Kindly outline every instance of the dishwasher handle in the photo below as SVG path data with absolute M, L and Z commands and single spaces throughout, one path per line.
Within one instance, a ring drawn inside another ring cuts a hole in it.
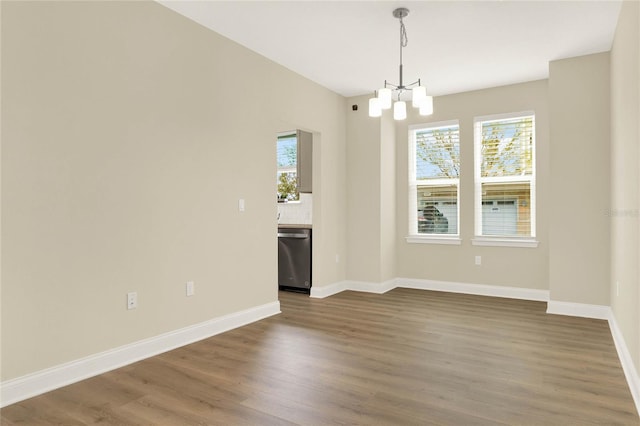
M 309 236 L 308 234 L 300 233 L 278 233 L 277 235 L 280 239 L 281 237 L 288 238 L 293 238 L 300 239 L 309 238 Z

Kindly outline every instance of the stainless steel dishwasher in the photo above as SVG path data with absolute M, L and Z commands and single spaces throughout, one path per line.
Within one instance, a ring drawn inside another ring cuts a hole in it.
M 311 283 L 311 229 L 293 228 L 278 228 L 278 283 L 280 289 L 310 293 Z

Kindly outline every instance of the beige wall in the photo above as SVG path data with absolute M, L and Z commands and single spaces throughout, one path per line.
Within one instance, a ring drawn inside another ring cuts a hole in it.
M 348 98 L 349 111 L 347 111 L 347 160 L 348 218 L 347 237 L 348 243 L 347 278 L 356 281 L 379 283 L 395 277 L 395 164 L 393 160 L 395 152 L 395 129 L 391 117 L 375 120 L 368 116 L 368 96 Z M 351 105 L 360 105 L 357 111 L 352 110 Z
M 407 120 L 396 124 L 397 214 L 396 219 L 397 277 L 551 290 L 551 300 L 602 305 L 609 304 L 609 245 L 601 243 L 609 240 L 609 217 L 605 214 L 609 201 L 609 54 L 605 53 L 556 61 L 550 63 L 550 79 L 435 98 L 435 114 L 427 118 L 411 115 Z M 481 247 L 470 244 L 474 233 L 473 198 L 473 118 L 479 116 L 532 110 L 536 113 L 537 231 L 538 248 Z M 462 164 L 461 168 L 460 219 L 461 245 L 411 244 L 404 241 L 408 229 L 407 138 L 409 125 L 458 119 L 460 124 Z M 374 130 L 370 138 L 378 137 L 379 121 L 362 119 L 358 122 L 360 134 Z M 376 258 L 378 248 L 362 242 L 357 253 L 362 261 Z M 371 279 L 362 268 L 361 275 L 354 268 L 348 275 L 349 279 L 366 281 Z M 355 122 L 351 119 L 348 144 L 368 145 L 361 140 L 353 139 Z M 376 158 L 358 157 L 375 172 Z M 352 99 L 366 108 L 366 97 Z M 482 256 L 482 266 L 476 266 L 473 261 L 477 255 Z M 351 230 L 349 244 L 361 232 Z M 377 223 L 367 223 L 367 229 L 377 229 Z M 349 166 L 364 167 L 350 160 Z
M 397 187 L 396 174 L 396 160 L 395 162 L 397 140 L 395 130 L 395 123 L 390 114 L 380 119 L 381 127 L 380 182 L 380 208 L 381 260 L 380 281 L 384 282 L 397 277 L 396 252 L 397 248 L 396 231 L 396 223 L 397 219 L 396 212 Z
M 216 317 L 277 300 L 277 266 L 275 177 L 275 136 L 278 131 L 300 128 L 316 132 L 314 182 L 314 283 L 320 286 L 345 279 L 344 265 L 335 263 L 335 255 L 346 253 L 345 126 L 345 99 L 303 78 L 153 2 L 2 2 L 2 381 Z M 125 310 L 125 293 L 138 291 L 139 309 Z M 196 296 L 185 298 L 183 289 L 187 280 L 195 280 Z M 246 199 L 246 212 L 238 213 L 238 198 Z
M 414 113 L 396 126 L 397 143 L 396 150 L 397 180 L 397 267 L 399 277 L 536 289 L 547 289 L 548 247 L 548 218 L 550 210 L 547 200 L 548 189 L 549 157 L 547 90 L 547 80 L 533 82 L 438 97 L 434 101 L 434 115 L 424 118 Z M 540 243 L 538 248 L 516 248 L 471 246 L 471 240 L 474 235 L 474 214 L 473 117 L 533 110 L 536 114 L 537 186 L 537 239 Z M 460 207 L 460 227 L 461 245 L 413 244 L 405 242 L 408 230 L 408 125 L 442 121 L 459 120 L 461 148 Z M 476 266 L 474 258 L 478 255 L 482 257 L 482 266 Z
M 366 97 L 348 98 L 347 105 L 359 104 L 358 111 L 352 111 L 350 107 L 346 112 L 347 118 L 347 197 L 348 201 L 347 216 L 347 239 L 348 243 L 347 262 L 347 279 L 370 282 L 380 282 L 380 196 L 381 126 L 378 120 L 372 122 L 368 115 L 366 105 Z
M 609 70 L 609 53 L 603 53 L 550 62 L 549 80 L 551 187 L 549 202 L 550 237 L 549 266 L 549 287 L 551 300 L 557 301 L 601 305 L 609 305 L 610 258 L 609 241 L 610 236 L 609 217 L 605 214 L 609 204 L 610 179 Z
M 615 317 L 635 364 L 636 370 L 640 370 L 640 275 L 638 267 L 640 260 L 638 221 L 640 217 L 639 185 L 640 107 L 640 3 L 627 1 L 623 3 L 611 53 L 611 200 L 609 214 L 611 230 L 611 282 L 610 300 Z

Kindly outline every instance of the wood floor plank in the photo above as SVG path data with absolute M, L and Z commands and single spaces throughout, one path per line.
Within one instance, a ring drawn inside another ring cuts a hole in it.
M 606 321 L 546 314 L 546 303 L 407 289 L 395 289 L 383 295 L 346 292 L 321 300 L 294 293 L 280 293 L 281 314 L 4 408 L 0 414 L 3 425 L 65 425 L 88 424 L 125 425 L 297 425 L 351 424 L 372 425 L 636 425 L 640 424 Z

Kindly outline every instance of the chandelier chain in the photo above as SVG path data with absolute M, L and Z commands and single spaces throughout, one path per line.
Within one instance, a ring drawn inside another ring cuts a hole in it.
M 408 39 L 406 29 L 402 18 L 400 18 L 400 22 L 401 26 L 400 29 L 401 47 L 406 47 L 408 43 Z

